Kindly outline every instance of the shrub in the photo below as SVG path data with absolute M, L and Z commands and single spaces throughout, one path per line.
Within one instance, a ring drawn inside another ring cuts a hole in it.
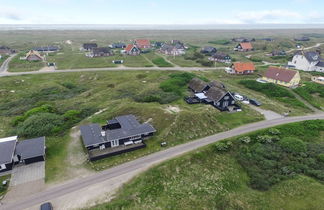
M 185 72 L 186 73 L 179 73 L 171 74 L 169 79 L 166 80 L 160 83 L 160 88 L 165 92 L 172 92 L 180 96 L 182 95 L 183 89 L 188 83 L 191 79 L 195 77 L 195 75 L 194 74 Z
M 230 141 L 226 141 L 228 142 L 219 142 L 215 144 L 215 149 L 218 151 L 228 151 L 232 146 L 232 142 Z
M 271 128 L 268 130 L 269 134 L 274 135 L 279 135 L 280 133 L 281 132 L 277 129 L 275 128 Z
M 267 135 L 263 135 L 261 136 L 257 136 L 257 142 L 262 143 L 272 143 L 273 142 L 273 138 L 271 136 Z
M 60 131 L 60 129 L 64 124 L 64 118 L 61 116 L 56 114 L 50 113 L 39 113 L 37 114 L 32 116 L 27 119 L 22 123 L 18 125 L 17 130 L 18 135 L 20 136 L 29 137 L 48 136 Z
M 212 67 L 214 63 L 212 61 L 198 60 L 197 59 L 197 63 L 199 63 L 204 66 L 211 67 Z
M 304 142 L 300 139 L 293 137 L 286 137 L 279 141 L 279 145 L 286 151 L 292 153 L 299 153 L 306 152 L 306 143 Z
M 317 156 L 318 160 L 324 163 L 324 153 L 320 154 Z
M 243 143 L 246 143 L 247 144 L 251 142 L 251 138 L 248 136 L 243 136 L 245 137 L 241 137 L 239 140 Z

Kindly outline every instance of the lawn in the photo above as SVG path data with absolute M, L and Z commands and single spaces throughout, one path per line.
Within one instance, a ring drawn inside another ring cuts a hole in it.
M 133 152 L 91 163 L 84 161 L 79 166 L 93 170 L 100 170 L 162 149 L 159 144 L 163 141 L 169 141 L 169 147 L 232 128 L 246 123 L 258 121 L 264 119 L 260 114 L 248 108 L 238 113 L 223 113 L 212 107 L 204 104 L 192 105 L 186 104 L 180 95 L 176 97 L 175 93 L 164 93 L 160 88 L 160 83 L 167 80 L 173 71 L 120 71 L 116 72 L 88 72 L 34 75 L 28 75 L 13 77 L 2 77 L 0 85 L 1 94 L 0 101 L 0 136 L 7 136 L 21 133 L 21 139 L 43 134 L 42 132 L 49 132 L 46 143 L 47 147 L 46 180 L 50 182 L 67 178 L 65 173 L 71 164 L 67 157 L 68 149 L 71 139 L 68 135 L 72 126 L 92 122 L 104 124 L 106 120 L 122 114 L 135 114 L 143 122 L 150 121 L 158 131 L 155 136 L 147 141 L 147 148 Z M 156 102 L 147 103 L 138 101 L 139 95 L 152 94 L 162 94 L 163 98 L 160 103 Z M 47 126 L 40 126 L 45 114 L 56 120 L 45 124 L 55 124 L 49 131 Z M 81 155 L 86 156 L 81 145 L 78 149 Z M 104 111 L 89 118 L 94 112 L 104 109 Z M 196 72 L 198 76 L 203 77 L 205 72 Z M 40 128 L 25 130 L 31 125 Z M 176 107 L 180 112 L 175 112 L 169 107 Z M 185 87 L 181 87 L 181 94 L 185 94 Z
M 144 58 L 145 57 L 150 60 L 151 60 L 151 62 L 155 65 L 159 67 L 173 67 L 173 65 L 165 60 L 163 57 L 154 52 L 149 52 L 151 53 L 143 54 Z
M 324 87 L 323 85 L 312 82 L 305 82 L 302 86 L 295 89 L 294 90 L 296 93 L 306 100 L 315 107 L 319 109 L 323 109 L 324 107 Z
M 3 63 L 9 56 L 5 55 L 3 55 L 1 59 L 0 57 L 0 67 Z
M 25 53 L 21 53 L 17 55 L 10 61 L 9 66 L 9 70 L 7 71 L 14 72 L 20 72 L 35 71 L 39 70 L 45 66 L 45 62 L 39 61 L 34 61 L 20 60 L 20 56 L 21 57 L 25 56 Z
M 8 188 L 10 179 L 10 175 L 4 175 L 6 176 L 1 176 L 0 179 L 0 198 L 5 194 Z M 2 183 L 4 181 L 7 180 L 7 182 L 8 180 L 7 185 L 3 186 Z
M 275 129 L 268 129 L 252 133 L 244 136 L 222 141 L 222 144 L 231 145 L 224 151 L 219 150 L 220 143 L 213 144 L 158 165 L 141 174 L 122 187 L 111 202 L 98 205 L 88 209 L 98 210 L 105 209 L 218 209 L 285 209 L 289 210 L 302 209 L 321 209 L 324 201 L 324 186 L 320 179 L 296 170 L 303 165 L 295 163 L 296 169 L 289 167 L 292 171 L 288 173 L 282 172 L 283 178 L 270 186 L 267 190 L 258 190 L 251 185 L 253 180 L 248 171 L 260 169 L 264 166 L 276 168 L 276 163 L 287 161 L 287 159 L 269 159 L 276 153 L 262 153 L 265 159 L 257 165 L 251 164 L 249 169 L 240 163 L 240 154 L 248 151 L 260 145 L 267 147 L 278 145 L 288 137 L 294 136 L 308 146 L 307 152 L 313 156 L 324 151 L 310 149 L 317 145 L 324 146 L 323 135 L 324 130 L 323 121 L 303 122 L 280 126 Z M 260 143 L 255 142 L 254 138 L 269 132 L 278 137 L 278 142 Z M 314 168 L 319 167 L 324 164 L 323 159 L 314 159 Z M 284 152 L 290 158 L 298 157 L 298 159 L 307 158 L 300 153 L 289 156 L 289 152 Z M 249 143 L 244 143 L 240 140 L 244 137 L 248 137 L 253 140 Z M 268 181 L 270 179 L 260 176 L 260 180 Z M 319 173 L 323 173 L 323 168 L 319 169 Z M 248 157 L 254 157 L 253 153 Z

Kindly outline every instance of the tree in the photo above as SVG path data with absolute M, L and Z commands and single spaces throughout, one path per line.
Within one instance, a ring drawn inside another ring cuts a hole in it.
M 306 148 L 306 143 L 304 142 L 300 139 L 293 137 L 286 137 L 279 141 L 279 145 L 287 152 L 294 153 L 299 153 L 306 152 L 307 146 Z

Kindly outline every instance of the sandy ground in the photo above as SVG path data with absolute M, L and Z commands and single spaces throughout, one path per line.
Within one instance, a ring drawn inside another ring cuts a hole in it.
M 275 112 L 269 110 L 265 110 L 259 107 L 257 107 L 253 105 L 249 105 L 251 108 L 257 111 L 263 115 L 264 115 L 264 116 L 266 120 L 270 120 L 277 119 L 285 117 Z
M 164 110 L 169 113 L 177 113 L 181 111 L 179 107 L 177 106 L 167 106 Z
M 51 201 L 53 205 L 54 209 L 66 210 L 75 209 L 85 208 L 93 206 L 97 204 L 102 203 L 108 202 L 113 199 L 118 189 L 133 178 L 138 174 L 144 171 L 143 169 L 141 170 L 137 170 L 123 175 L 117 178 L 112 179 L 92 186 L 63 196 Z M 35 206 L 27 210 L 38 210 L 40 206 Z
M 55 70 L 55 67 L 53 66 L 46 66 L 42 68 L 38 71 L 51 71 Z

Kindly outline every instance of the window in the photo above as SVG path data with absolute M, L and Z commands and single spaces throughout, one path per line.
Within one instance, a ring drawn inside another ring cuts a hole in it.
M 229 96 L 225 96 L 224 99 L 224 100 L 228 100 L 229 98 Z
M 111 141 L 111 147 L 114 147 L 119 146 L 119 140 L 115 140 Z

